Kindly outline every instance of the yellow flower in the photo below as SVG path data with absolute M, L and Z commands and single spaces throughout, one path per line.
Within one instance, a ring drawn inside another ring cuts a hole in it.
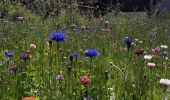
M 63 71 L 60 71 L 61 76 L 63 73 Z
M 48 53 L 46 52 L 43 54 L 46 56 L 48 56 Z

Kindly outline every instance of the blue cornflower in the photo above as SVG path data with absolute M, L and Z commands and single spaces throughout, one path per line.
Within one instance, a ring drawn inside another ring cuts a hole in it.
M 51 34 L 51 40 L 58 41 L 64 41 L 65 39 L 65 34 L 61 32 L 57 33 L 56 34 L 55 32 Z
M 132 40 L 130 39 L 125 39 L 124 42 L 126 44 L 129 46 L 131 46 L 132 42 Z
M 6 52 L 5 55 L 9 57 L 15 56 L 14 55 L 14 53 L 12 52 Z
M 85 51 L 85 56 L 90 57 L 94 57 L 99 55 L 99 52 L 97 50 L 93 49 L 89 49 Z
M 165 58 L 166 57 L 168 56 L 168 51 L 163 51 L 162 54 Z

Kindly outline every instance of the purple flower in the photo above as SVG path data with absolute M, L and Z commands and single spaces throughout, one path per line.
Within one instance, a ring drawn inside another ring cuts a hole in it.
M 65 34 L 61 33 L 63 32 L 55 33 L 55 32 L 51 34 L 51 40 L 58 41 L 64 41 L 65 39 Z
M 29 56 L 21 56 L 21 59 L 24 60 L 28 60 L 29 58 Z
M 92 100 L 91 96 L 89 96 L 84 99 L 86 100 Z
M 99 52 L 97 50 L 93 49 L 89 49 L 85 51 L 85 55 L 88 57 L 94 57 L 99 55 Z
M 166 57 L 168 56 L 168 51 L 163 51 L 162 54 L 165 58 Z
M 132 42 L 132 40 L 130 39 L 125 39 L 124 42 L 126 44 L 130 46 L 131 46 Z
M 64 79 L 63 75 L 60 75 L 60 74 L 56 76 L 56 80 L 61 81 Z
M 127 46 L 128 51 L 129 50 L 132 44 L 132 40 L 127 38 L 127 39 L 124 40 L 124 42 Z
M 17 66 L 13 66 L 9 68 L 10 71 L 15 72 L 19 69 L 18 68 Z
M 14 55 L 14 53 L 12 52 L 6 52 L 5 55 L 9 57 L 15 56 Z

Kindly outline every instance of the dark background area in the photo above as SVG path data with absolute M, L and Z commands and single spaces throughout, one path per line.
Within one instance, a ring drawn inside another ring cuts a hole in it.
M 141 12 L 145 11 L 147 12 L 151 12 L 152 8 L 159 2 L 162 0 L 8 0 L 10 1 L 5 0 L 1 0 L 0 3 L 2 3 L 4 5 L 3 10 L 1 10 L 0 15 L 1 18 L 5 17 L 8 12 L 7 10 L 9 5 L 11 4 L 15 5 L 16 4 L 20 4 L 28 9 L 29 9 L 36 14 L 43 16 L 44 19 L 50 17 L 59 15 L 64 8 L 66 12 L 66 13 L 70 13 L 70 15 L 72 14 L 71 12 L 76 9 L 79 8 L 77 9 L 81 12 L 80 13 L 85 15 L 92 14 L 97 17 L 102 16 L 103 16 L 109 12 L 117 12 L 121 11 L 126 12 L 132 12 L 136 11 L 137 12 Z
M 111 11 L 115 9 L 116 8 L 118 8 L 119 11 L 128 12 L 135 12 L 133 11 L 137 12 L 150 11 L 151 11 L 152 7 L 156 6 L 157 3 L 161 1 L 159 0 L 98 0 L 93 6 L 97 7 L 98 8 L 94 11 L 96 12 L 95 15 L 102 14 L 100 15 L 105 15 L 106 13 Z

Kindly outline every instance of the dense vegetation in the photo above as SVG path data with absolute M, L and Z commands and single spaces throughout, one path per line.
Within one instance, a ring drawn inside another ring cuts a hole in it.
M 170 22 L 168 15 L 160 19 L 150 18 L 141 19 L 139 18 L 130 19 L 120 16 L 114 16 L 109 14 L 101 18 L 95 18 L 92 14 L 88 16 L 81 15 L 81 12 L 75 11 L 71 14 L 66 12 L 65 15 L 61 13 L 57 16 L 45 18 L 36 14 L 19 4 L 11 4 L 12 3 L 0 7 L 6 8 L 6 17 L 0 22 L 0 98 L 3 100 L 16 100 L 26 97 L 34 97 L 41 100 L 92 100 L 113 100 L 157 100 L 170 98 L 168 84 L 169 80 L 162 80 L 165 79 L 170 79 L 169 68 L 170 64 L 168 52 L 169 52 L 170 40 L 169 26 Z
M 116 14 L 120 11 L 131 12 L 135 11 L 139 11 L 143 12 L 144 11 L 148 12 L 148 14 L 151 14 L 155 12 L 153 12 L 157 7 L 157 3 L 158 5 L 161 0 L 144 0 L 140 1 L 134 0 L 95 0 L 1 0 L 0 3 L 1 6 L 0 17 L 4 17 L 8 15 L 8 10 L 11 5 L 13 5 L 17 6 L 18 4 L 23 6 L 28 9 L 29 9 L 36 14 L 43 16 L 44 20 L 45 19 L 49 17 L 59 16 L 62 13 L 68 14 L 69 16 L 75 13 L 75 12 L 79 12 L 82 14 L 87 15 L 91 14 L 95 16 L 95 17 L 99 17 L 101 14 L 102 16 L 110 12 Z

